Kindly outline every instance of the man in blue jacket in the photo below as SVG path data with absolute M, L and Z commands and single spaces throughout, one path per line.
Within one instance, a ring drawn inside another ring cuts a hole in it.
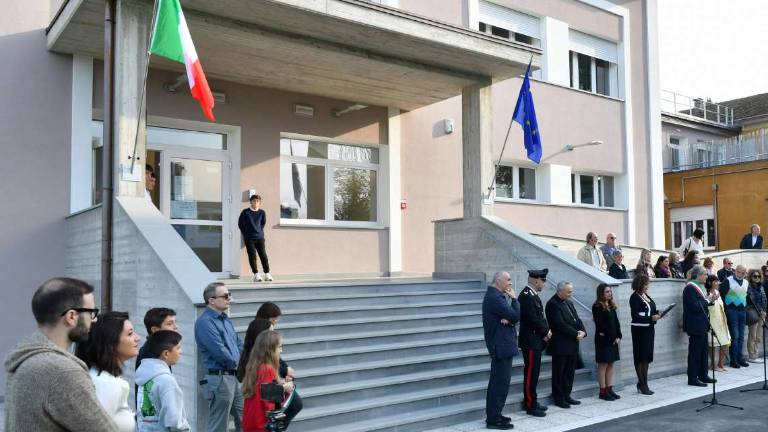
M 683 329 L 689 337 L 687 376 L 688 374 L 688 385 L 705 387 L 707 383 L 711 383 L 715 381 L 707 376 L 707 338 L 709 327 L 708 305 L 720 295 L 716 289 L 709 296 L 704 285 L 708 276 L 705 268 L 697 265 L 692 268 L 691 273 L 692 280 L 686 285 L 683 291 Z
M 508 272 L 496 272 L 493 277 L 492 285 L 488 287 L 483 302 L 482 310 L 483 318 L 484 337 L 491 360 L 491 368 L 486 398 L 486 423 L 488 429 L 508 430 L 514 428 L 509 417 L 502 416 L 502 411 L 505 405 L 511 379 L 512 359 L 518 352 L 515 324 L 520 320 L 520 307 L 514 290 L 511 286 L 511 278 Z

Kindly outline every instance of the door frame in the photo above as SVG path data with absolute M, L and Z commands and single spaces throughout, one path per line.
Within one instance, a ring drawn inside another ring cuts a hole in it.
M 151 146 L 147 141 L 147 150 L 160 150 L 160 163 L 164 166 L 167 160 L 170 167 L 170 158 L 182 158 L 212 160 L 223 160 L 223 175 L 222 184 L 225 189 L 222 193 L 223 217 L 223 227 L 222 231 L 223 241 L 222 273 L 215 272 L 211 273 L 220 278 L 226 278 L 240 274 L 240 236 L 235 232 L 240 209 L 239 203 L 240 189 L 241 153 L 241 126 L 197 121 L 150 115 L 146 117 L 148 126 L 222 134 L 226 136 L 226 150 L 214 150 L 191 147 L 167 145 L 157 145 Z M 159 182 L 161 209 L 169 204 L 170 194 L 170 185 L 165 182 Z

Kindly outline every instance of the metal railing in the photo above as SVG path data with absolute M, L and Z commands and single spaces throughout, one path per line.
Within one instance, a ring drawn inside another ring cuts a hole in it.
M 734 113 L 732 108 L 721 104 L 714 103 L 709 100 L 702 98 L 696 98 L 665 90 L 661 90 L 660 104 L 662 112 L 693 117 L 716 123 L 725 126 L 732 126 L 734 119 Z
M 768 159 L 768 129 L 760 129 L 736 136 L 713 141 L 683 142 L 676 145 L 668 143 L 664 153 L 664 172 L 687 170 L 740 163 Z

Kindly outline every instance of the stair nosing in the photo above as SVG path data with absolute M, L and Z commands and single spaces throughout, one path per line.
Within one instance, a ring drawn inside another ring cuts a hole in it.
M 364 317 L 358 318 L 341 319 L 322 321 L 298 322 L 280 323 L 280 330 L 289 329 L 297 329 L 309 327 L 324 327 L 349 325 L 387 322 L 388 323 L 402 321 L 412 321 L 425 319 L 448 318 L 475 316 L 481 316 L 482 312 L 479 308 L 477 311 L 461 311 L 407 315 L 389 316 L 369 318 Z M 247 330 L 247 326 L 239 326 L 235 327 L 236 331 L 242 331 Z
M 421 347 L 425 347 L 478 341 L 484 338 L 480 335 L 475 336 L 451 337 L 436 340 L 416 342 L 417 341 L 409 342 L 377 345 L 361 347 L 355 347 L 314 351 L 282 355 L 286 361 L 292 361 L 301 360 L 307 358 L 318 358 L 369 353 Z
M 480 300 L 459 300 L 455 301 L 433 302 L 416 303 L 400 305 L 385 305 L 363 306 L 357 307 L 353 306 L 341 307 L 317 308 L 313 309 L 282 310 L 282 317 L 294 315 L 341 312 L 362 311 L 382 310 L 393 309 L 406 309 L 428 307 L 437 307 L 463 305 L 480 304 Z M 252 312 L 237 312 L 230 314 L 230 318 L 240 318 L 256 315 Z
M 483 290 L 473 289 L 466 290 L 457 290 L 448 292 L 442 291 L 414 291 L 395 293 L 390 292 L 380 293 L 366 293 L 356 294 L 334 295 L 328 295 L 308 297 L 301 297 L 295 296 L 280 298 L 274 301 L 281 302 L 303 301 L 318 300 L 343 300 L 354 299 L 377 298 L 404 297 L 414 297 L 435 295 L 458 294 L 466 294 L 473 293 L 482 294 Z M 240 304 L 263 303 L 265 299 L 233 299 L 231 304 Z M 205 307 L 205 305 L 200 305 L 200 307 Z
M 284 341 L 284 345 L 289 346 L 312 343 L 318 343 L 335 341 L 350 340 L 394 336 L 406 334 L 413 334 L 428 333 L 438 331 L 463 330 L 467 330 L 475 328 L 482 329 L 482 323 L 470 323 L 468 324 L 450 324 L 442 326 L 426 326 L 416 329 L 400 329 L 340 334 L 309 336 L 301 338 L 289 338 Z
M 453 284 L 474 283 L 479 285 L 482 281 L 478 279 L 451 279 L 416 278 L 412 279 L 392 280 L 376 280 L 364 281 L 352 279 L 348 280 L 313 282 L 306 283 L 297 281 L 298 282 L 285 283 L 281 282 L 261 283 L 250 281 L 225 282 L 227 287 L 235 290 L 254 289 L 270 289 L 293 288 L 309 289 L 318 288 L 339 287 L 346 288 L 360 286 L 381 286 L 398 285 L 421 284 Z

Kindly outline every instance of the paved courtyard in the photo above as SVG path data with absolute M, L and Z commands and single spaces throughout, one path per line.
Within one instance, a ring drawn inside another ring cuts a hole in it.
M 743 424 L 749 430 L 748 426 L 755 421 L 764 426 L 768 421 L 768 391 L 744 393 L 726 391 L 753 384 L 758 388 L 763 379 L 763 365 L 753 364 L 748 368 L 730 369 L 718 375 L 717 389 L 719 402 L 746 406 L 744 411 L 720 407 L 711 408 L 697 414 L 694 409 L 703 405 L 701 401 L 711 395 L 711 386 L 704 388 L 688 386 L 686 375 L 679 375 L 653 380 L 648 384 L 656 393 L 652 396 L 639 395 L 632 387 L 619 392 L 622 397 L 619 401 L 610 402 L 602 401 L 595 396 L 581 398 L 582 404 L 567 410 L 550 405 L 546 418 L 534 418 L 519 412 L 511 414 L 514 431 L 557 432 L 577 429 L 585 431 L 620 431 L 651 430 L 668 432 L 679 431 L 694 431 L 699 432 L 736 430 L 736 426 Z M 463 432 L 486 431 L 484 421 L 479 420 L 431 430 L 427 432 Z M 626 417 L 665 407 L 670 407 L 664 413 Z M 621 422 L 613 422 L 597 426 L 598 423 L 608 422 L 622 417 Z M 668 406 L 690 401 L 679 408 Z M 669 420 L 676 418 L 679 428 L 673 428 L 674 423 Z M 634 428 L 628 421 L 637 421 Z M 723 422 L 730 422 L 728 427 L 723 426 Z M 739 425 L 732 423 L 738 421 Z

